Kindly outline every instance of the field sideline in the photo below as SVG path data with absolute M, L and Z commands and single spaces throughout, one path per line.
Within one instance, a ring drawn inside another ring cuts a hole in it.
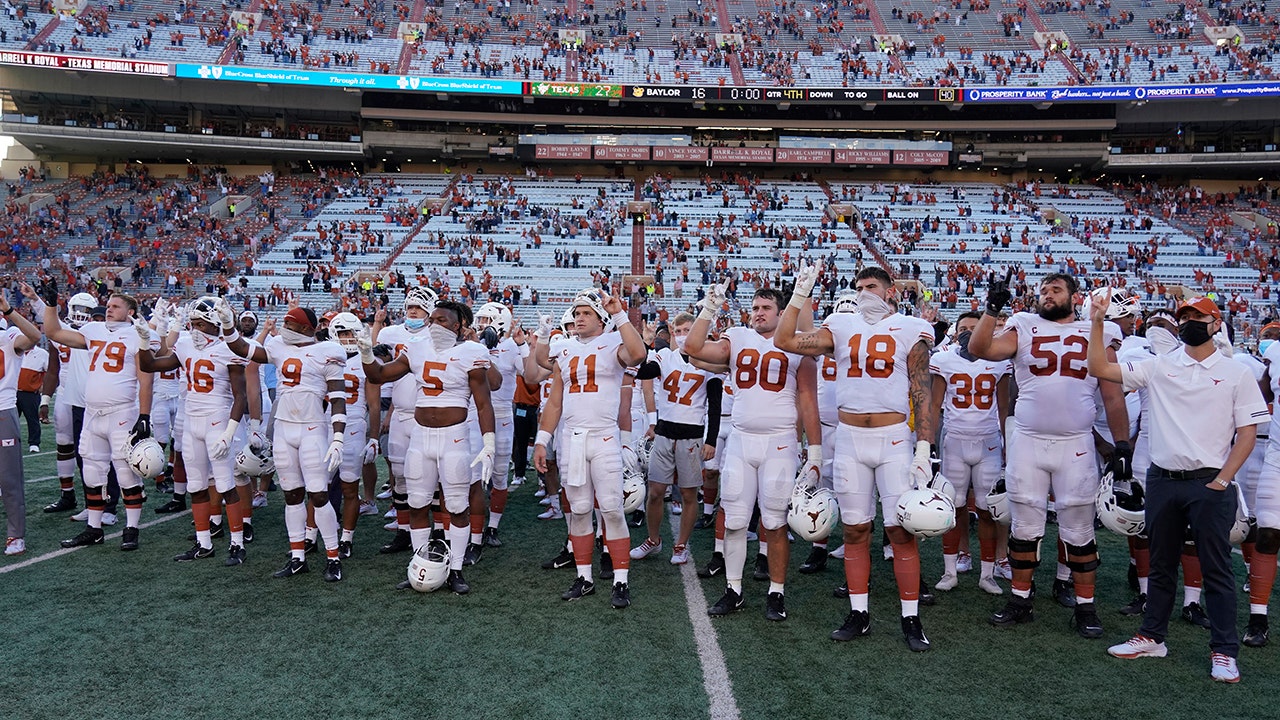
M 669 564 L 670 526 L 664 522 L 664 552 L 632 565 L 632 608 L 613 612 L 603 581 L 593 596 L 569 605 L 558 598 L 572 580 L 571 571 L 539 568 L 563 540 L 565 523 L 538 521 L 533 482 L 513 490 L 502 528 L 503 548 L 487 549 L 481 562 L 464 573 L 474 589 L 466 597 L 394 591 L 409 555 L 379 556 L 376 548 L 388 539 L 380 517 L 363 517 L 340 584 L 321 581 L 322 560 L 312 557 L 311 573 L 283 581 L 269 577 L 286 556 L 280 492 L 254 518 L 258 536 L 243 567 L 224 568 L 226 539 L 217 540 L 215 559 L 180 565 L 169 558 L 189 546 L 190 517 L 156 516 L 159 497 L 152 492 L 143 516 L 142 544 L 137 553 L 120 553 L 117 524 L 104 546 L 59 552 L 58 541 L 77 532 L 80 526 L 40 511 L 58 492 L 52 452 L 26 458 L 28 525 L 26 555 L 0 560 L 4 671 L 0 679 L 0 717 L 17 720 L 91 718 L 563 718 L 746 718 L 1104 718 L 1261 718 L 1274 716 L 1280 667 L 1275 647 L 1241 650 L 1242 684 L 1227 688 L 1208 679 L 1207 632 L 1174 618 L 1169 639 L 1170 658 L 1124 662 L 1105 656 L 1106 645 L 1128 638 L 1138 624 L 1116 612 L 1129 598 L 1124 579 L 1126 555 L 1121 538 L 1103 531 L 1098 607 L 1107 631 L 1104 641 L 1083 641 L 1066 627 L 1071 612 L 1041 597 L 1035 623 L 1007 630 L 991 628 L 985 618 L 1004 601 L 976 589 L 976 571 L 961 576 L 961 586 L 921 613 L 934 650 L 912 655 L 901 638 L 891 565 L 877 561 L 872 571 L 872 636 L 843 645 L 827 639 L 849 608 L 830 591 L 843 579 L 838 561 L 817 575 L 790 574 L 787 589 L 788 621 L 774 625 L 762 617 L 766 584 L 746 580 L 747 609 L 737 615 L 710 621 L 701 606 L 719 599 L 723 582 L 682 577 L 681 568 Z M 934 583 L 942 570 L 940 542 L 922 543 L 924 578 Z M 698 564 L 711 557 L 710 530 L 695 532 L 693 551 Z M 798 568 L 808 547 L 795 543 L 790 567 Z M 1047 589 L 1053 572 L 1047 561 L 1037 579 Z M 1240 593 L 1241 625 L 1247 616 L 1247 598 Z M 722 653 L 725 673 L 716 672 L 715 653 Z

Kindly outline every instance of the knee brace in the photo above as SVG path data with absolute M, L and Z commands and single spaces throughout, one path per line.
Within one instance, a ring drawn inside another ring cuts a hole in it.
M 409 506 L 408 501 L 408 494 L 404 492 L 397 492 L 393 491 L 392 496 L 392 507 L 398 510 L 408 509 Z
M 1023 540 L 1010 536 L 1008 541 L 1009 559 L 1011 569 L 1027 569 L 1034 570 L 1040 563 L 1040 552 L 1041 538 L 1029 540 Z M 1014 557 L 1014 553 L 1027 554 L 1034 554 L 1034 559 L 1030 560 Z
M 1066 566 L 1074 572 L 1086 573 L 1096 570 L 1100 564 L 1100 560 L 1097 554 L 1097 546 L 1095 541 L 1091 541 L 1083 545 L 1066 544 L 1067 556 Z M 1091 556 L 1091 559 L 1083 560 L 1077 559 Z

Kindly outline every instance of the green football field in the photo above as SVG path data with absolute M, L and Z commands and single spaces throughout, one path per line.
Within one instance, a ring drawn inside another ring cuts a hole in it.
M 767 584 L 747 580 L 747 610 L 712 622 L 704 611 L 723 591 L 722 579 L 701 581 L 669 563 L 670 529 L 664 522 L 664 553 L 632 564 L 632 608 L 612 611 L 603 581 L 594 596 L 569 604 L 558 597 L 572 581 L 572 571 L 539 568 L 565 538 L 563 521 L 539 521 L 533 482 L 513 490 L 502 528 L 503 545 L 465 573 L 474 590 L 468 596 L 395 590 L 409 555 L 380 556 L 376 549 L 389 538 L 380 517 L 361 517 L 354 557 L 344 563 L 344 582 L 325 584 L 315 557 L 309 574 L 282 581 L 269 576 L 287 557 L 280 492 L 254 515 L 257 538 L 243 567 L 224 568 L 225 538 L 214 559 L 179 565 L 170 558 L 189 547 L 190 515 L 156 516 L 159 499 L 153 492 L 144 511 L 141 551 L 120 553 L 117 524 L 104 546 L 62 552 L 57 544 L 80 526 L 39 510 L 58 495 L 52 452 L 27 457 L 28 552 L 0 562 L 4 667 L 0 679 L 0 719 L 122 718 L 847 718 L 1270 718 L 1280 713 L 1280 667 L 1276 647 L 1241 650 L 1242 684 L 1228 688 L 1209 681 L 1207 631 L 1174 619 L 1166 659 L 1116 660 L 1105 655 L 1106 645 L 1126 639 L 1138 624 L 1116 612 L 1130 598 L 1125 585 L 1126 554 L 1121 539 L 1104 532 L 1098 607 L 1108 631 L 1103 641 L 1084 641 L 1067 628 L 1070 612 L 1041 597 L 1035 623 L 1001 631 L 985 621 L 1004 601 L 976 589 L 976 572 L 961 576 L 961 586 L 921 613 L 934 650 L 912 655 L 902 641 L 891 564 L 877 561 L 872 573 L 872 636 L 842 645 L 827 638 L 848 611 L 848 602 L 831 596 L 842 566 L 833 560 L 825 574 L 789 576 L 786 623 L 768 623 L 762 615 Z M 932 584 L 941 572 L 940 542 L 923 543 L 924 577 Z M 696 532 L 693 553 L 700 564 L 711 555 L 712 532 Z M 792 568 L 798 568 L 808 547 L 793 544 Z M 1044 563 L 1038 582 L 1048 588 L 1052 563 Z M 1241 593 L 1241 625 L 1248 608 Z

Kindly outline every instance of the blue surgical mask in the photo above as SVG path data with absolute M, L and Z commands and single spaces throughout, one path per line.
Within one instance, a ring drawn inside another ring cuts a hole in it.
M 1258 354 L 1264 357 L 1268 349 L 1275 341 L 1274 339 L 1263 339 L 1259 341 L 1258 348 Z
M 423 328 L 426 324 L 426 318 L 406 318 L 404 321 L 404 325 L 407 329 L 415 331 Z

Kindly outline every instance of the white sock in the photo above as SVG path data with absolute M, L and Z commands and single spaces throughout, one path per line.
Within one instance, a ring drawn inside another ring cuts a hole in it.
M 1060 581 L 1071 581 L 1071 572 L 1068 566 L 1063 563 L 1058 563 L 1056 566 L 1056 579 Z
M 772 593 L 785 594 L 784 587 L 784 583 L 779 583 L 771 581 L 769 587 L 769 593 L 772 594 Z
M 503 513 L 499 513 L 491 511 L 489 517 L 487 526 L 490 528 L 498 528 L 500 521 L 502 517 Z
M 614 583 L 628 584 L 629 569 L 614 569 Z
M 735 530 L 725 529 L 724 554 L 726 569 L 726 576 L 729 586 L 733 588 L 735 578 L 738 584 L 735 592 L 741 592 L 741 581 L 745 565 L 747 549 L 746 530 L 742 529 Z
M 1138 581 L 1139 591 L 1142 594 L 1147 595 L 1149 578 L 1147 577 L 1138 577 Z
M 339 526 L 335 510 L 331 503 L 326 502 L 323 506 L 316 508 L 314 512 L 317 525 L 325 546 L 326 550 L 336 550 L 337 546 Z
M 852 611 L 863 612 L 868 612 L 869 593 L 860 593 L 858 594 L 850 594 L 849 598 L 851 609 Z
M 301 503 L 296 504 L 287 504 L 285 508 L 285 523 L 290 543 L 302 543 L 305 539 L 306 507 Z M 302 549 L 291 550 L 292 556 L 300 560 L 305 559 L 305 554 Z
M 482 539 L 482 533 L 471 532 L 469 535 L 469 540 L 470 544 L 477 545 L 481 543 Z
M 344 528 L 341 532 L 340 542 L 352 542 L 354 535 L 354 530 L 349 530 Z
M 179 496 L 183 496 L 187 494 L 187 483 L 184 481 L 174 481 L 174 493 L 175 497 Z
M 944 575 L 955 576 L 957 573 L 958 554 L 944 554 Z
M 714 510 L 714 504 L 710 504 L 704 502 L 702 506 L 704 515 L 710 515 Z
M 125 507 L 126 523 L 126 527 L 135 528 L 139 527 L 142 510 L 142 507 Z
M 244 546 L 243 531 L 231 531 L 231 544 L 236 545 L 242 547 Z
M 592 582 L 593 580 L 592 566 L 589 564 L 587 565 L 576 565 L 577 575 L 588 582 Z
M 1249 605 L 1251 615 L 1268 615 L 1268 606 L 1261 604 L 1251 604 Z
M 451 570 L 461 570 L 469 533 L 469 528 L 465 525 L 461 526 L 451 526 L 447 533 L 450 545 L 450 550 L 451 554 L 450 565 Z
M 411 544 L 415 552 L 427 544 L 429 540 L 430 532 L 430 528 L 411 528 L 409 531 L 411 539 Z
M 1184 607 L 1192 603 L 1198 603 L 1200 599 L 1202 589 L 1188 586 L 1184 586 Z
M 307 526 L 305 532 L 305 539 L 312 542 L 315 542 L 318 536 L 318 528 L 313 526 Z
M 918 605 L 918 600 L 900 600 L 901 606 L 901 613 L 902 617 L 907 617 L 916 616 L 919 614 Z
M 197 544 L 203 548 L 212 548 L 211 534 L 211 530 L 198 530 L 196 533 Z
M 980 561 L 980 573 L 982 578 L 990 578 L 994 576 L 994 571 L 995 565 L 994 561 Z

